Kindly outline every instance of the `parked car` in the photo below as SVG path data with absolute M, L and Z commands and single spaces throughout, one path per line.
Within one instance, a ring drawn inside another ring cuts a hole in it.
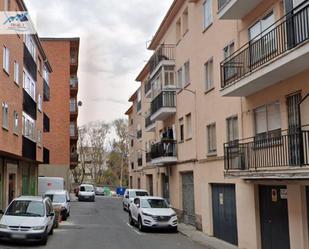
M 95 190 L 95 195 L 99 195 L 104 196 L 104 188 L 102 187 L 96 187 Z
M 52 204 L 50 199 L 48 198 L 29 196 L 22 196 L 13 200 L 8 207 L 4 213 L 0 221 L 0 238 L 3 239 L 16 240 L 20 240 L 39 241 L 41 245 L 46 245 L 48 239 L 48 235 L 53 234 L 53 228 L 55 215 L 54 213 Z
M 147 191 L 142 189 L 126 189 L 125 194 L 124 192 L 123 203 L 123 209 L 124 211 L 128 211 L 129 209 L 130 203 L 133 202 L 134 198 L 140 196 L 147 196 L 149 195 Z
M 66 220 L 70 215 L 70 198 L 69 193 L 65 190 L 48 190 L 45 194 L 44 196 L 50 198 L 54 209 L 60 209 L 60 213 L 62 220 Z
M 65 183 L 64 178 L 58 177 L 39 177 L 38 180 L 38 194 L 39 196 L 43 196 L 48 190 L 64 190 L 64 187 Z
M 178 221 L 176 212 L 172 209 L 165 199 L 158 197 L 136 197 L 129 207 L 129 221 L 130 225 L 137 225 L 139 230 L 142 231 L 148 228 L 167 228 L 175 232 L 177 232 Z
M 78 201 L 95 201 L 95 193 L 94 186 L 90 184 L 81 184 L 79 188 L 78 199 Z

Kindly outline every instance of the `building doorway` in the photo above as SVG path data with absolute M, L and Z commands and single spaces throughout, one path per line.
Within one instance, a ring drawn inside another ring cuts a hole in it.
M 182 174 L 182 193 L 183 213 L 184 223 L 189 224 L 195 226 L 195 207 L 194 188 L 194 179 L 193 172 L 189 172 L 191 173 L 186 173 Z
M 7 202 L 6 205 L 7 205 L 18 195 L 17 186 L 18 179 L 17 175 L 17 171 L 18 167 L 17 164 L 8 163 L 7 166 L 7 199 L 6 197 Z

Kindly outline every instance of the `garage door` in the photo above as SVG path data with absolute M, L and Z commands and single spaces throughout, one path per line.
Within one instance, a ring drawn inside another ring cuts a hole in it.
M 236 204 L 235 185 L 225 184 L 212 184 L 212 202 L 213 220 L 213 224 L 214 236 L 225 241 L 236 245 L 238 244 L 237 227 Z
M 184 223 L 188 224 L 196 226 L 195 225 L 195 213 L 194 194 L 194 180 L 193 173 L 184 173 L 186 174 L 182 174 L 182 195 L 183 205 L 184 219 Z

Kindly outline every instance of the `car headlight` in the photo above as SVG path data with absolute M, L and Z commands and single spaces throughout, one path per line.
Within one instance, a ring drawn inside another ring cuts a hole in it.
M 34 230 L 44 230 L 45 228 L 45 226 L 36 226 L 31 228 Z
M 7 225 L 1 224 L 0 225 L 0 229 L 7 229 L 9 227 Z

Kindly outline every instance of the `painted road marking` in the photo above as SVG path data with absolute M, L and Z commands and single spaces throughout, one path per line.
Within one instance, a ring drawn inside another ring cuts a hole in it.
M 139 235 L 143 235 L 143 234 L 136 230 L 133 226 L 128 223 L 125 223 L 131 228 L 132 228 L 135 233 Z

